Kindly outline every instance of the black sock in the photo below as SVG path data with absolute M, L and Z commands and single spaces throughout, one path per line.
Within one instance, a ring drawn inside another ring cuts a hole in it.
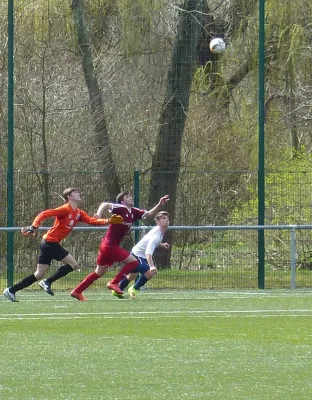
M 70 265 L 67 264 L 62 266 L 55 272 L 55 274 L 44 280 L 50 285 L 57 280 L 65 276 L 74 270 Z
M 37 280 L 34 274 L 31 274 L 16 284 L 9 288 L 10 292 L 13 294 L 14 294 L 18 291 L 23 289 L 29 286 L 35 282 L 37 281 Z

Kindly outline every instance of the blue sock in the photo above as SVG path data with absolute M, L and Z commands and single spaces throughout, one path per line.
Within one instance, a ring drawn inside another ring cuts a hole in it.
M 137 290 L 139 290 L 148 280 L 144 274 L 140 274 L 140 275 L 137 281 L 135 282 L 134 287 Z
M 126 276 L 125 278 L 123 278 L 119 284 L 119 288 L 122 290 L 123 290 L 128 286 L 130 281 L 129 281 Z

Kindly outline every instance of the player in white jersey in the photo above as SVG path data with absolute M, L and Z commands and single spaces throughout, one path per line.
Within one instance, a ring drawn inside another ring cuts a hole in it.
M 155 218 L 156 226 L 149 231 L 132 249 L 131 252 L 137 259 L 140 263 L 132 273 L 127 275 L 119 284 L 120 289 L 123 291 L 136 276 L 139 272 L 139 277 L 135 283 L 128 290 L 130 297 L 135 298 L 137 295 L 140 288 L 158 272 L 153 260 L 153 255 L 156 248 L 160 246 L 166 249 L 170 247 L 168 243 L 162 243 L 164 235 L 169 225 L 169 214 L 165 211 L 160 211 Z M 120 298 L 124 297 L 113 290 L 112 294 Z

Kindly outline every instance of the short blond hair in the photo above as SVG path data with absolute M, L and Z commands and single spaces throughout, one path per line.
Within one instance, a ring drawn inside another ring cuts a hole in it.
M 166 211 L 161 211 L 157 213 L 154 219 L 156 223 L 157 222 L 163 217 L 161 216 L 168 216 L 166 217 L 170 218 L 170 216 L 168 212 Z

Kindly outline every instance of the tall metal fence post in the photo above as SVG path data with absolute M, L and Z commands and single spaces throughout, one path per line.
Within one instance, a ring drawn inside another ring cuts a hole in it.
M 135 170 L 134 173 L 134 205 L 135 207 L 139 207 L 140 201 L 140 172 L 137 170 Z M 139 230 L 135 230 L 135 234 L 134 232 L 135 238 L 135 243 L 137 243 L 140 239 L 140 234 Z M 139 226 L 139 221 L 134 222 L 134 226 Z
M 296 287 L 296 232 L 295 227 L 292 227 L 291 230 L 291 289 L 295 289 Z
M 265 221 L 265 143 L 264 139 L 265 133 L 265 58 L 265 0 L 259 0 L 259 139 L 258 184 L 258 225 L 264 225 Z M 258 285 L 259 289 L 265 289 L 265 233 L 263 229 L 258 229 Z
M 13 73 L 14 65 L 14 0 L 8 0 L 8 142 L 7 146 L 8 151 L 7 172 L 7 227 L 14 227 L 14 165 L 13 161 L 14 153 L 14 104 L 13 100 L 14 94 L 14 77 Z M 13 255 L 14 249 L 14 232 L 7 232 L 7 276 L 8 286 L 13 285 L 13 263 L 14 259 Z

